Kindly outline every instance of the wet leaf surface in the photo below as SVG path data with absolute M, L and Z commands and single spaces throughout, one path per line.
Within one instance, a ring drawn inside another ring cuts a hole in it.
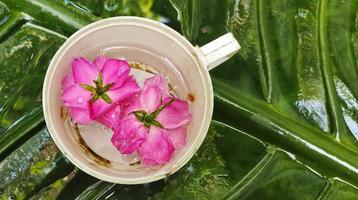
M 204 0 L 142 0 L 138 1 L 112 0 L 37 0 L 0 0 L 0 175 L 0 199 L 94 199 L 298 199 L 358 199 L 358 193 L 358 46 L 358 2 L 354 0 L 289 0 L 271 1 L 249 0 Z M 194 44 L 202 45 L 229 31 L 234 33 L 242 47 L 239 54 L 211 72 L 215 94 L 214 119 L 205 142 L 191 161 L 175 174 L 163 180 L 148 184 L 132 186 L 118 185 L 100 181 L 74 168 L 60 153 L 50 138 L 44 126 L 41 105 L 42 82 L 50 59 L 66 38 L 83 26 L 98 19 L 120 15 L 136 15 L 162 21 L 179 31 Z

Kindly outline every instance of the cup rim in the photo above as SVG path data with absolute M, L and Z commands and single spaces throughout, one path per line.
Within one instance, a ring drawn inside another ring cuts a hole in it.
M 162 172 L 153 174 L 148 176 L 132 178 L 116 177 L 105 174 L 89 167 L 74 156 L 61 141 L 59 137 L 57 136 L 50 110 L 49 101 L 50 87 L 48 87 L 51 79 L 54 75 L 55 70 L 66 51 L 79 40 L 94 31 L 107 27 L 116 26 L 126 24 L 146 26 L 146 27 L 165 35 L 170 38 L 183 48 L 192 58 L 196 62 L 201 74 L 201 78 L 204 83 L 204 92 L 207 96 L 205 106 L 204 120 L 202 120 L 198 135 L 193 142 L 192 147 L 186 150 L 173 166 L 174 166 L 170 173 L 173 174 L 186 164 L 190 160 L 201 145 L 208 131 L 213 111 L 213 91 L 211 79 L 207 67 L 207 63 L 202 59 L 203 55 L 201 55 L 189 41 L 177 32 L 168 26 L 157 21 L 145 18 L 128 16 L 119 16 L 100 20 L 90 24 L 80 29 L 67 39 L 64 43 L 58 50 L 52 59 L 46 73 L 43 86 L 42 102 L 45 121 L 51 136 L 60 150 L 74 165 L 90 175 L 102 180 L 122 184 L 139 184 L 151 182 L 164 178 L 168 175 Z

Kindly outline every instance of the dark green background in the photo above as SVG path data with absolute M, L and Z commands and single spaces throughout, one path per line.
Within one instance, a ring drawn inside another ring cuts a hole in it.
M 0 0 L 0 199 L 136 199 L 284 199 L 355 200 L 358 196 L 358 0 L 148 0 Z M 62 43 L 77 30 L 87 24 L 102 18 L 122 15 L 133 15 L 146 17 L 162 21 L 183 34 L 195 45 L 202 45 L 229 31 L 234 33 L 242 47 L 238 55 L 211 72 L 213 79 L 215 98 L 214 119 L 205 142 L 193 159 L 178 172 L 167 179 L 148 184 L 131 186 L 113 184 L 100 181 L 80 171 L 65 159 L 52 141 L 43 120 L 41 104 L 41 92 L 44 75 L 51 58 Z

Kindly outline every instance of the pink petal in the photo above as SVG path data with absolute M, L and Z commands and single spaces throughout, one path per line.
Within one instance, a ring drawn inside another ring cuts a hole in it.
M 112 104 L 106 102 L 100 98 L 93 102 L 90 102 L 89 106 L 90 108 L 90 113 L 91 119 L 96 119 L 103 114 L 109 110 L 112 106 Z
M 108 59 L 106 63 L 104 65 L 102 71 L 103 81 L 104 85 L 110 84 L 111 83 L 115 83 L 115 85 L 111 88 L 114 89 L 115 89 L 121 86 L 127 78 L 128 78 L 130 69 L 129 65 L 125 60 Z
M 162 131 L 164 129 L 160 129 L 153 126 L 151 126 L 150 129 L 147 141 L 143 143 L 139 149 L 139 152 L 142 162 L 147 165 L 153 165 L 164 164 L 168 162 L 172 157 L 174 150 L 175 150 L 173 145 L 170 139 L 167 135 L 167 134 Z
M 147 138 L 148 130 L 135 119 L 131 118 L 120 122 L 119 126 L 116 128 L 111 140 L 113 145 L 123 154 L 130 154 L 137 150 L 143 142 L 145 142 Z
M 62 87 L 63 92 L 64 91 L 70 87 L 71 86 L 75 84 L 72 73 L 71 71 L 67 76 L 64 77 L 61 83 Z
M 63 101 L 65 106 L 68 107 L 73 107 L 77 108 L 88 109 L 88 101 L 91 99 L 92 93 L 84 89 L 80 86 L 77 84 L 75 84 L 66 89 L 61 96 L 61 98 Z
M 182 100 L 178 99 L 177 99 L 160 112 L 156 119 L 158 121 L 167 129 L 174 129 L 183 126 L 188 125 L 192 120 L 192 116 L 188 108 L 188 103 Z M 164 104 L 172 99 L 172 97 L 169 97 L 164 100 L 163 104 Z
M 178 149 L 182 147 L 186 144 L 186 128 L 182 127 L 175 129 L 166 129 L 164 130 L 168 133 L 167 134 L 171 140 L 171 141 L 173 144 L 175 149 Z
M 87 109 L 76 108 L 72 107 L 71 109 L 70 107 L 70 113 L 72 120 L 74 123 L 83 124 L 88 124 L 92 122 L 92 120 L 90 118 L 89 110 Z
M 161 93 L 159 88 L 151 86 L 144 88 L 140 94 L 140 101 L 141 105 L 146 112 L 150 113 L 156 110 L 160 106 L 161 100 Z
M 99 71 L 101 71 L 105 63 L 108 59 L 104 56 L 99 56 L 95 59 L 94 63 L 97 67 Z
M 145 80 L 144 84 L 144 88 L 152 86 L 154 87 L 158 87 L 160 89 L 161 93 L 163 99 L 170 96 L 169 92 L 169 88 L 168 83 L 164 76 L 160 74 L 157 74 Z
M 110 90 L 105 93 L 110 97 L 111 101 L 111 104 L 108 103 L 101 99 L 101 98 L 90 104 L 91 111 L 91 115 L 92 119 L 96 119 L 97 118 L 106 112 L 110 109 L 112 104 L 115 104 L 127 98 L 129 98 L 140 91 L 139 87 L 133 78 L 132 79 L 131 77 L 126 80 L 122 86 L 114 90 Z
M 80 84 L 81 83 L 92 85 L 94 85 L 94 84 L 93 80 L 97 80 L 97 75 L 98 77 L 99 72 L 96 65 L 93 64 L 88 60 L 85 58 L 81 57 L 79 58 L 75 58 L 72 63 L 72 67 L 73 77 L 76 83 Z
M 121 117 L 122 112 L 121 111 L 121 105 L 119 104 L 115 104 L 106 112 L 97 118 L 97 121 L 107 127 L 110 128 L 114 129 L 118 124 Z
M 115 89 L 113 89 L 111 88 L 107 93 L 107 94 L 111 99 L 113 103 L 115 103 L 119 101 L 121 101 L 128 98 L 132 96 L 140 91 L 140 89 L 134 78 L 130 77 L 131 78 L 127 78 L 127 80 L 119 87 Z
M 140 102 L 139 95 L 140 94 L 136 94 L 131 97 L 123 101 L 123 107 L 124 113 L 125 113 L 123 117 L 125 118 L 125 117 L 129 116 L 129 114 L 135 111 L 142 110 L 144 110 L 143 109 Z

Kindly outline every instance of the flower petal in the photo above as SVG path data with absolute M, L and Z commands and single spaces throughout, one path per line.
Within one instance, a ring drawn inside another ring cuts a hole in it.
M 72 63 L 72 67 L 73 77 L 76 83 L 80 84 L 82 83 L 91 85 L 95 85 L 94 84 L 93 80 L 96 80 L 99 73 L 99 70 L 98 70 L 96 65 L 95 65 L 85 58 L 81 57 L 79 58 L 75 58 Z
M 113 145 L 123 154 L 130 154 L 137 150 L 140 146 L 141 144 L 147 140 L 147 132 L 148 130 L 135 119 L 131 118 L 120 122 L 119 126 L 116 128 L 111 140 Z
M 101 71 L 104 65 L 108 59 L 104 56 L 99 56 L 95 59 L 94 63 L 97 67 L 99 71 Z
M 160 129 L 152 126 L 150 129 L 147 141 L 143 143 L 139 149 L 139 153 L 141 157 L 143 164 L 150 165 L 166 164 L 172 157 L 174 150 L 175 150 L 173 145 L 170 139 L 167 135 L 167 134 L 163 132 L 163 129 Z
M 131 78 L 127 78 L 127 80 L 119 87 L 115 89 L 110 89 L 107 93 L 107 94 L 111 99 L 113 103 L 115 103 L 119 101 L 121 101 L 128 98 L 132 96 L 140 91 L 140 89 L 134 78 L 130 77 Z
M 146 112 L 150 113 L 156 110 L 160 105 L 162 99 L 161 98 L 161 93 L 159 88 L 151 86 L 144 88 L 140 94 L 140 102 L 142 107 Z
M 160 112 L 156 119 L 158 121 L 167 129 L 174 129 L 183 126 L 188 125 L 192 120 L 192 116 L 188 108 L 188 103 L 182 100 L 178 99 L 177 99 Z M 164 104 L 172 99 L 172 97 L 168 97 L 163 101 L 163 105 Z
M 108 59 L 105 63 L 103 67 L 101 72 L 102 72 L 104 86 L 105 85 L 112 83 L 116 84 L 111 89 L 115 89 L 121 86 L 127 79 L 129 75 L 130 67 L 127 61 L 114 59 Z
M 161 93 L 163 99 L 170 96 L 169 91 L 169 86 L 167 81 L 164 76 L 160 74 L 157 74 L 145 80 L 144 84 L 144 88 L 152 86 L 154 87 L 158 87 L 160 89 Z
M 123 107 L 124 113 L 123 117 L 126 118 L 128 116 L 132 116 L 129 114 L 135 111 L 142 110 L 144 110 L 143 109 L 140 102 L 139 95 L 140 94 L 136 94 L 131 97 L 123 101 Z
M 73 122 L 75 123 L 82 124 L 88 124 L 92 122 L 92 120 L 90 118 L 89 110 L 87 109 L 77 108 L 71 107 L 69 111 Z
M 88 102 L 91 98 L 92 95 L 91 92 L 87 91 L 77 84 L 74 84 L 65 90 L 61 96 L 61 98 L 63 101 L 65 106 L 68 107 L 73 107 L 77 108 L 88 109 Z
M 90 112 L 91 119 L 96 119 L 103 114 L 109 110 L 112 106 L 112 104 L 106 102 L 102 99 L 100 98 L 93 102 L 89 102 Z
M 66 76 L 64 77 L 61 83 L 62 87 L 62 91 L 64 91 L 70 87 L 71 86 L 75 84 L 72 72 L 71 72 Z
M 175 149 L 178 149 L 182 147 L 186 144 L 186 128 L 182 127 L 178 127 L 180 128 L 172 129 L 166 129 L 167 134 L 171 140 L 171 141 L 173 144 Z
M 121 117 L 122 111 L 121 105 L 119 104 L 115 104 L 106 112 L 97 118 L 96 120 L 100 123 L 109 128 L 115 129 L 113 128 L 117 127 Z

